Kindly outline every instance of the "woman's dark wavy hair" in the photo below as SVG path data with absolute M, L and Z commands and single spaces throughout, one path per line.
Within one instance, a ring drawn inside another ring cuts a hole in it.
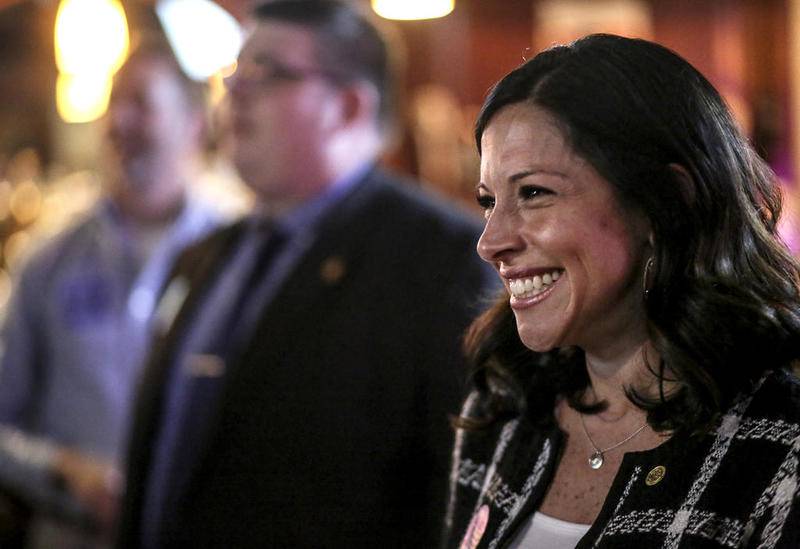
M 693 433 L 705 431 L 738 394 L 770 369 L 786 367 L 800 355 L 799 267 L 777 235 L 776 225 L 781 209 L 781 196 L 774 175 L 741 134 L 718 92 L 693 66 L 665 47 L 643 40 L 596 34 L 542 52 L 501 79 L 489 94 L 478 117 L 475 132 L 479 153 L 482 135 L 496 113 L 508 104 L 525 103 L 547 110 L 560 124 L 571 146 L 611 184 L 623 205 L 648 216 L 654 236 L 654 266 L 651 289 L 645 303 L 649 337 L 661 360 L 649 366 L 662 382 L 659 398 L 647 398 L 632 387 L 627 388 L 629 398 L 648 413 L 648 421 L 656 430 L 687 430 Z M 505 295 L 472 325 L 467 336 L 467 350 L 473 363 L 473 383 L 486 398 L 482 425 L 522 414 L 538 422 L 551 420 L 555 395 L 564 395 L 572 406 L 587 413 L 603 407 L 583 403 L 588 381 L 582 350 L 571 347 L 538 354 L 524 347 L 518 335 L 514 318 Z M 667 377 L 678 382 L 678 390 L 665 396 L 663 383 Z M 477 422 L 461 418 L 461 426 L 475 426 Z

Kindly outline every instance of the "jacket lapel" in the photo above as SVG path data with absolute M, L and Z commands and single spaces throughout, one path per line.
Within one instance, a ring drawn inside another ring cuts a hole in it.
M 563 435 L 556 428 L 543 435 L 524 420 L 515 420 L 505 425 L 492 460 L 487 467 L 480 495 L 461 547 L 465 549 L 503 547 L 513 538 L 520 524 L 529 514 L 530 510 L 540 503 L 553 474 Z
M 340 288 L 346 285 L 350 276 L 363 260 L 363 241 L 365 237 L 360 234 L 364 227 L 375 227 L 380 221 L 372 206 L 384 186 L 373 176 L 368 176 L 331 207 L 317 226 L 313 241 L 264 312 L 253 339 L 268 337 L 282 326 L 287 315 L 294 316 L 312 314 L 312 310 L 325 311 L 327 299 Z
M 370 223 L 361 213 L 374 197 L 380 185 L 368 178 L 358 184 L 328 211 L 318 225 L 313 241 L 303 255 L 284 279 L 274 297 L 261 314 L 249 342 L 235 361 L 227 365 L 224 385 L 221 390 L 220 408 L 213 416 L 213 424 L 209 426 L 206 437 L 197 449 L 198 455 L 187 484 L 190 490 L 199 483 L 193 482 L 194 477 L 201 474 L 213 453 L 213 445 L 219 436 L 224 436 L 220 431 L 225 413 L 225 407 L 236 394 L 235 386 L 247 373 L 246 369 L 253 366 L 249 354 L 261 341 L 280 340 L 287 331 L 294 335 L 295 324 L 286 322 L 288 318 L 295 318 L 324 313 L 333 294 L 346 286 L 350 275 L 362 259 L 359 249 L 359 241 L 350 237 L 354 233 L 352 229 L 353 223 Z
M 128 487 L 130 505 L 123 510 L 120 531 L 120 539 L 135 539 L 125 532 L 137 532 L 141 521 L 140 515 L 153 446 L 152 442 L 157 434 L 164 397 L 164 385 L 173 364 L 173 354 L 196 307 L 219 272 L 226 254 L 235 247 L 235 243 L 242 233 L 243 223 L 237 223 L 215 233 L 187 250 L 179 257 L 168 279 L 157 308 L 159 314 L 166 315 L 167 308 L 172 318 L 161 318 L 169 324 L 156 325 L 152 348 L 143 372 L 135 404 L 135 422 L 130 444 Z M 180 290 L 181 285 L 185 286 L 185 290 Z

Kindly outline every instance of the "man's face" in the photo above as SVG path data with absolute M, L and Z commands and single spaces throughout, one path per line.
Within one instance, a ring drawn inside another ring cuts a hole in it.
M 312 32 L 300 26 L 274 21 L 260 22 L 243 47 L 237 70 L 230 83 L 232 146 L 232 158 L 242 178 L 263 201 L 299 201 L 312 197 L 322 191 L 329 182 L 325 180 L 326 151 L 337 128 L 340 109 L 341 91 L 324 74 L 332 67 L 320 67 L 315 52 L 315 38 Z
M 157 191 L 153 186 L 178 184 L 175 180 L 179 165 L 196 150 L 198 144 L 199 120 L 200 114 L 191 110 L 175 69 L 168 63 L 155 57 L 139 57 L 131 60 L 120 72 L 115 80 L 109 109 L 108 126 L 108 136 L 121 176 L 120 184 L 134 187 L 142 191 Z

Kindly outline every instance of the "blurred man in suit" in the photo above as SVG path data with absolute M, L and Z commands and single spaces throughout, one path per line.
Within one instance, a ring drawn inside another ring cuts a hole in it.
M 474 251 L 479 225 L 375 166 L 392 114 L 392 76 L 387 45 L 367 16 L 342 0 L 277 0 L 255 8 L 255 27 L 243 49 L 230 89 L 234 161 L 241 175 L 258 196 L 258 212 L 249 219 L 217 233 L 181 257 L 163 299 L 165 330 L 149 363 L 130 455 L 129 488 L 124 503 L 120 547 L 435 547 L 441 526 L 452 436 L 447 415 L 457 411 L 463 377 L 460 335 L 477 311 L 478 299 L 493 279 L 478 260 Z
M 35 515 L 28 542 L 28 547 L 70 548 L 99 546 L 114 523 L 122 483 L 121 464 L 127 441 L 134 391 L 140 379 L 159 293 L 180 250 L 218 225 L 219 212 L 189 195 L 189 183 L 196 174 L 192 163 L 202 152 L 205 121 L 205 88 L 183 74 L 165 38 L 147 35 L 116 76 L 107 119 L 109 154 L 104 197 L 85 217 L 37 250 L 21 271 L 2 334 L 3 351 L 0 366 L 0 485 L 32 507 Z

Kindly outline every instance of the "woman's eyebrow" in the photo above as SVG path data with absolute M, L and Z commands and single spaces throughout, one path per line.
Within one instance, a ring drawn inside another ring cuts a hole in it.
M 562 178 L 567 177 L 562 173 L 557 171 L 541 168 L 535 168 L 533 169 L 527 169 L 513 174 L 507 179 L 511 183 L 515 183 L 524 178 L 534 175 L 545 175 L 558 177 Z

